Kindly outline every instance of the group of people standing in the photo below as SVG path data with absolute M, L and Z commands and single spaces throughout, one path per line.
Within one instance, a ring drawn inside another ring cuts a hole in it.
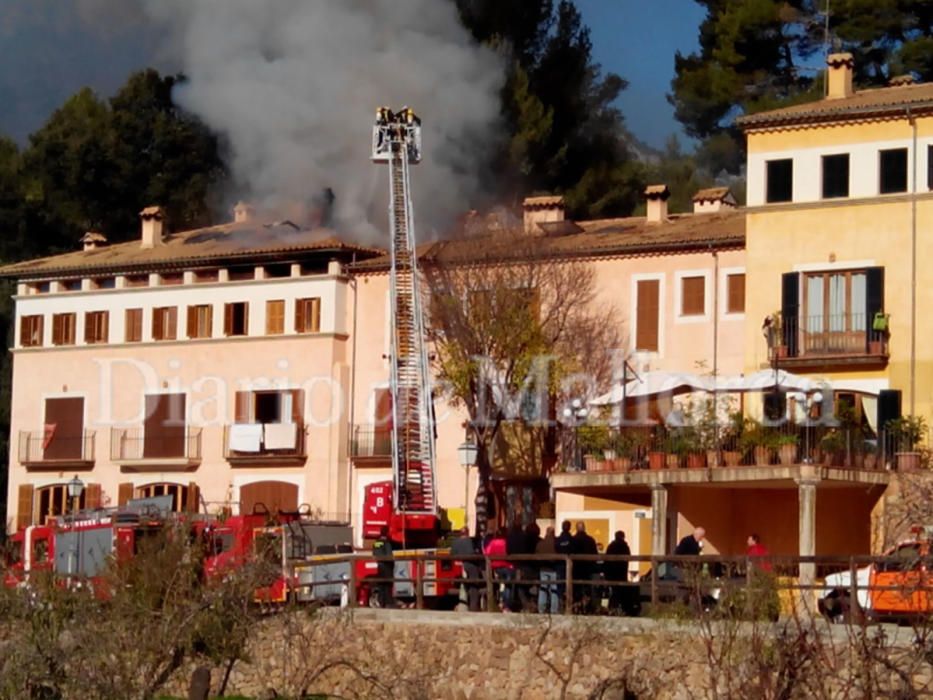
M 563 521 L 559 535 L 549 526 L 543 536 L 535 523 L 522 528 L 517 525 L 508 530 L 501 528 L 479 542 L 470 536 L 468 529 L 463 528 L 451 546 L 451 554 L 462 556 L 486 555 L 499 595 L 498 606 L 503 612 L 533 611 L 556 614 L 565 608 L 567 571 L 567 556 L 591 555 L 595 558 L 575 559 L 572 564 L 573 604 L 576 611 L 590 611 L 599 605 L 601 584 L 597 585 L 601 573 L 611 589 L 609 605 L 615 609 L 624 609 L 628 593 L 637 599 L 638 591 L 620 584 L 629 580 L 627 561 L 599 561 L 594 557 L 600 553 L 596 541 L 587 531 L 584 523 L 578 522 L 574 533 L 570 521 Z M 480 599 L 485 589 L 485 563 L 476 559 L 463 559 L 463 565 L 468 608 L 472 611 L 480 611 Z M 623 532 L 619 530 L 604 554 L 627 556 L 631 554 Z M 535 560 L 509 559 L 505 558 L 531 554 L 539 556 Z M 559 555 L 547 560 L 546 555 Z

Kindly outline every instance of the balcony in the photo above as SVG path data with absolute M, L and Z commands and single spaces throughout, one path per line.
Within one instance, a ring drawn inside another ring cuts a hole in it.
M 111 428 L 111 460 L 120 465 L 123 471 L 131 472 L 160 471 L 188 471 L 197 467 L 201 463 L 202 429 L 198 427 L 166 427 L 160 431 L 147 431 L 144 427 L 118 428 Z
M 392 434 L 388 426 L 360 425 L 354 425 L 352 433 L 350 451 L 350 455 L 354 462 L 363 465 L 367 463 L 373 464 L 377 463 L 381 465 L 392 459 Z
M 888 331 L 873 329 L 873 320 L 863 313 L 850 313 L 845 314 L 810 316 L 783 319 L 784 327 L 780 335 L 782 342 L 773 348 L 771 360 L 783 368 L 793 368 L 802 370 L 824 368 L 828 365 L 873 368 L 885 367 L 888 361 Z
M 42 431 L 20 431 L 18 457 L 21 464 L 29 470 L 93 469 L 95 460 L 95 431 L 85 430 L 79 435 L 72 436 L 53 434 L 49 435 Z
M 224 426 L 224 457 L 232 466 L 303 466 L 307 458 L 306 450 L 305 427 L 301 422 L 278 423 L 235 424 Z

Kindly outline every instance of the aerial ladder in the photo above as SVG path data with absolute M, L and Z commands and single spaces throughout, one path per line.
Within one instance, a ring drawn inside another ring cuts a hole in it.
M 389 526 L 391 539 L 410 545 L 430 546 L 437 533 L 437 505 L 435 475 L 435 433 L 424 317 L 419 282 L 412 203 L 410 193 L 410 166 L 421 162 L 421 120 L 407 107 L 395 112 L 383 107 L 379 109 L 373 131 L 372 158 L 375 163 L 388 163 L 390 174 L 389 210 L 390 238 L 390 292 L 391 314 L 390 379 L 392 406 L 393 511 Z

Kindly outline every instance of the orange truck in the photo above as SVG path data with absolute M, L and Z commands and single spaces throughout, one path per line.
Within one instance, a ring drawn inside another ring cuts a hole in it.
M 852 576 L 850 570 L 829 575 L 825 579 L 825 587 L 818 602 L 820 612 L 833 621 L 840 622 L 850 619 L 853 614 L 863 614 L 874 619 L 905 619 L 933 613 L 933 558 L 931 554 L 930 532 L 925 527 L 914 530 L 915 538 L 902 542 L 886 552 L 884 561 L 873 563 L 856 571 L 857 599 L 853 605 L 852 599 Z

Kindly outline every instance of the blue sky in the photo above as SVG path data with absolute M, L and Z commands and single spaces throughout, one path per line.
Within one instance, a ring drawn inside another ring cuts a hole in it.
M 629 87 L 618 100 L 630 130 L 650 146 L 661 147 L 671 133 L 677 133 L 683 143 L 687 141 L 673 115 L 673 108 L 666 99 L 674 73 L 674 54 L 678 50 L 685 54 L 698 49 L 698 30 L 705 11 L 692 0 L 575 0 L 590 28 L 595 58 L 607 70 L 615 72 L 629 81 Z

